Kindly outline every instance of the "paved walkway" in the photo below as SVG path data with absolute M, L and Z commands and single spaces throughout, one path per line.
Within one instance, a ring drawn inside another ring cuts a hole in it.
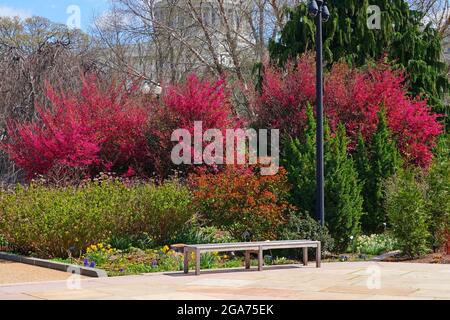
M 153 274 L 112 278 L 93 278 L 76 281 L 62 281 L 9 285 L 0 285 L 0 299 L 180 299 L 184 300 L 199 299 L 450 299 L 450 265 L 413 264 L 407 263 L 380 263 L 362 262 L 360 263 L 325 263 L 321 269 L 316 269 L 312 264 L 308 267 L 286 266 L 261 272 L 240 270 L 215 272 L 205 272 L 200 276 L 190 275 L 186 276 L 181 273 Z
M 70 274 L 63 272 L 58 271 L 45 268 L 38 267 L 30 265 L 18 263 L 2 260 L 0 260 L 0 285 L 8 284 L 12 284 L 34 282 L 38 282 L 60 280 L 66 280 L 70 275 Z

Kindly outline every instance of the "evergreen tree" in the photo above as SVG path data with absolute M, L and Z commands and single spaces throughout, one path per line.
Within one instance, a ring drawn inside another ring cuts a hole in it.
M 362 226 L 364 231 L 366 231 L 365 225 L 366 225 L 365 221 L 368 219 L 367 214 L 368 214 L 367 201 L 371 191 L 370 189 L 371 169 L 371 165 L 367 146 L 363 136 L 360 131 L 358 137 L 356 149 L 354 156 L 355 165 L 358 175 L 359 180 L 362 186 L 363 204 L 364 213 L 362 217 Z
M 337 248 L 345 251 L 351 236 L 355 236 L 359 233 L 363 199 L 361 195 L 361 185 L 358 180 L 357 172 L 352 158 L 348 155 L 347 151 L 349 140 L 346 135 L 344 126 L 340 125 L 334 137 L 330 134 L 329 126 L 325 124 L 325 220 L 332 236 L 336 241 Z M 292 194 L 292 203 L 305 212 L 309 212 L 313 218 L 317 218 L 315 214 L 316 200 L 316 170 L 315 166 L 316 160 L 316 124 L 312 109 L 308 105 L 308 125 L 305 129 L 302 139 L 290 138 L 285 141 L 282 163 L 288 173 L 289 180 L 293 187 Z
M 336 247 L 341 250 L 345 250 L 351 241 L 351 237 L 356 237 L 360 231 L 360 221 L 363 211 L 363 198 L 361 194 L 362 189 L 353 160 L 347 151 L 349 142 L 344 126 L 340 124 L 333 139 L 328 134 L 326 163 L 325 196 L 326 201 L 325 208 L 325 215 L 328 227 L 336 242 Z
M 384 184 L 386 179 L 393 176 L 401 165 L 401 159 L 388 127 L 384 108 L 378 113 L 379 121 L 377 130 L 368 149 L 361 135 L 359 137 L 357 149 L 355 155 L 355 160 L 359 178 L 363 184 L 364 210 L 367 214 L 363 216 L 362 222 L 363 230 L 369 233 L 384 231 L 384 223 L 388 223 L 385 210 L 383 206 L 384 196 Z
M 315 166 L 316 156 L 316 123 L 312 108 L 309 104 L 307 107 L 307 125 L 302 139 L 296 138 L 287 138 L 284 144 L 284 150 L 282 160 L 282 164 L 287 171 L 289 181 L 294 188 L 291 193 L 291 202 L 303 211 L 308 213 L 314 218 L 316 195 L 316 170 Z
M 441 55 L 442 49 L 441 42 L 442 38 L 438 31 L 433 28 L 431 24 L 423 25 L 421 12 L 410 10 L 406 0 L 327 0 L 331 15 L 330 20 L 324 24 L 324 50 L 325 60 L 330 64 L 339 61 L 344 61 L 354 66 L 362 66 L 371 61 L 380 59 L 386 54 L 388 59 L 398 67 L 406 70 L 409 76 L 408 80 L 411 95 L 415 96 L 425 94 L 437 112 L 447 115 L 446 120 L 448 122 L 449 108 L 443 104 L 443 98 L 449 91 L 448 67 L 442 61 Z M 287 60 L 305 52 L 314 49 L 315 35 L 315 25 L 313 19 L 308 16 L 307 4 L 302 4 L 289 11 L 289 20 L 282 31 L 278 41 L 271 41 L 269 48 L 272 59 L 283 65 Z M 377 5 L 381 10 L 380 29 L 369 28 L 368 23 L 376 20 L 370 20 L 372 13 L 367 12 L 369 5 Z

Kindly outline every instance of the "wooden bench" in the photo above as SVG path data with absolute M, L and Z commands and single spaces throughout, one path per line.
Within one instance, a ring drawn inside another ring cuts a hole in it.
M 320 241 L 298 240 L 287 240 L 285 241 L 276 241 L 254 242 L 232 243 L 208 244 L 190 245 L 184 246 L 184 273 L 189 273 L 189 258 L 191 253 L 195 253 L 195 274 L 200 275 L 200 255 L 204 252 L 219 252 L 240 251 L 244 251 L 245 255 L 245 268 L 250 270 L 250 254 L 255 252 L 258 256 L 258 270 L 262 272 L 263 264 L 263 254 L 264 250 L 279 249 L 303 248 L 303 263 L 306 267 L 308 263 L 308 248 L 316 248 L 316 267 L 320 269 L 321 261 L 321 245 Z

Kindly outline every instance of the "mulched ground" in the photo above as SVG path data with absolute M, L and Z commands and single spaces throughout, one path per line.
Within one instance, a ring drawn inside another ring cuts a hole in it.
M 450 264 L 450 256 L 449 254 L 437 253 L 433 253 L 416 259 L 412 259 L 402 256 L 398 256 L 390 257 L 382 261 L 385 262 L 402 262 L 419 263 L 440 264 Z

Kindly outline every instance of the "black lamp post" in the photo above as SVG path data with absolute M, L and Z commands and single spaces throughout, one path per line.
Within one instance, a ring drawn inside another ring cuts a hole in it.
M 311 0 L 308 9 L 310 16 L 315 18 L 316 26 L 316 76 L 316 111 L 317 121 L 316 144 L 316 175 L 317 195 L 316 212 L 320 221 L 323 227 L 325 223 L 324 192 L 324 140 L 323 117 L 323 55 L 322 22 L 328 21 L 330 14 L 328 9 L 324 0 Z

